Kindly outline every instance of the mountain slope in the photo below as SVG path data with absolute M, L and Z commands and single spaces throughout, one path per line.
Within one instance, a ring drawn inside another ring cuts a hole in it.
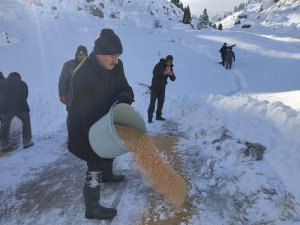
M 294 0 L 281 0 L 276 3 L 272 0 L 264 0 L 262 1 L 253 1 L 246 6 L 245 9 L 230 16 L 221 21 L 224 29 L 243 30 L 249 32 L 253 32 L 269 34 L 277 35 L 286 36 L 300 37 L 300 1 Z M 247 26 L 247 25 L 251 28 L 242 28 Z
M 66 0 L 62 1 L 58 0 L 26 0 L 26 3 L 32 6 L 35 6 L 39 9 L 40 13 L 45 13 L 54 17 L 55 18 L 59 18 L 61 14 L 67 12 L 76 14 L 82 11 L 84 12 L 103 19 L 111 18 L 119 20 L 123 23 L 135 21 L 140 25 L 145 24 L 153 26 L 154 20 L 159 16 L 161 20 L 179 22 L 182 17 L 182 10 L 177 7 L 172 3 L 166 0 L 147 1 L 131 0 L 128 1 L 124 0 L 77 0 L 79 1 Z

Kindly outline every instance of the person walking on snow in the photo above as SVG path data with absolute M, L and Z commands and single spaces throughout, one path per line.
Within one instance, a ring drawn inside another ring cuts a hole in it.
M 232 66 L 232 62 L 235 61 L 235 54 L 232 50 L 231 46 L 230 48 L 228 48 L 226 56 L 225 64 L 225 68 L 228 70 L 229 68 L 230 70 Z
M 226 55 L 227 53 L 228 48 L 233 48 L 235 45 L 236 44 L 229 46 L 228 47 L 226 42 L 225 42 L 219 51 L 221 54 L 222 61 L 218 63 L 221 64 L 224 66 L 225 66 Z
M 157 99 L 156 120 L 164 121 L 166 119 L 162 117 L 162 111 L 165 98 L 165 91 L 167 83 L 168 77 L 171 81 L 175 81 L 176 77 L 173 71 L 173 55 L 169 55 L 165 58 L 167 59 L 161 58 L 160 60 L 155 66 L 153 70 L 153 76 L 151 86 L 150 103 L 148 109 L 148 123 L 152 123 L 153 114 L 155 109 L 155 103 Z
M 58 87 L 59 93 L 59 97 L 61 102 L 66 105 L 66 106 L 67 111 L 69 107 L 71 102 L 72 96 L 72 87 L 71 85 L 72 75 L 79 64 L 87 58 L 88 52 L 86 47 L 82 45 L 79 45 L 77 49 L 75 54 L 75 58 L 68 61 L 64 63 L 59 79 Z
M 17 72 L 13 72 L 8 75 L 8 77 L 0 82 L 0 112 L 2 121 L 0 137 L 1 141 L 1 149 L 5 151 L 9 151 L 13 147 L 9 141 L 9 131 L 12 119 L 16 116 L 20 119 L 23 125 L 22 130 L 23 148 L 25 149 L 33 145 L 32 139 L 30 115 L 29 113 L 30 109 L 27 102 L 28 94 L 28 87 L 26 83 L 21 79 L 21 75 Z
M 124 175 L 115 175 L 112 170 L 113 164 L 113 159 L 102 158 L 95 153 L 91 147 L 88 136 L 90 128 L 93 124 L 108 113 L 112 105 L 119 103 L 124 103 L 131 104 L 134 100 L 134 94 L 126 79 L 122 62 L 119 58 L 122 53 L 123 49 L 120 39 L 111 29 L 102 29 L 100 35 L 95 41 L 94 47 L 92 52 L 88 57 L 76 70 L 73 75 L 72 81 L 73 91 L 73 97 L 69 108 L 67 125 L 68 129 L 68 147 L 69 151 L 79 158 L 87 162 L 87 170 L 83 189 L 83 193 L 86 210 L 85 211 L 85 217 L 89 219 L 112 219 L 117 213 L 117 209 L 104 207 L 99 204 L 100 196 L 100 184 L 110 182 L 120 182 L 124 180 Z

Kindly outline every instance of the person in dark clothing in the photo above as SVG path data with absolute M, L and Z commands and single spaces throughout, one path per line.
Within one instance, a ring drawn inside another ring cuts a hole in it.
M 226 42 L 225 42 L 219 51 L 221 54 L 222 61 L 218 64 L 222 64 L 224 67 L 225 65 L 226 56 L 228 48 L 232 48 L 236 45 L 235 44 L 230 46 L 228 46 Z
M 155 109 L 155 103 L 157 99 L 156 120 L 164 121 L 166 119 L 162 117 L 162 110 L 165 98 L 165 91 L 167 83 L 168 77 L 171 81 L 175 81 L 176 77 L 173 71 L 173 55 L 169 55 L 165 58 L 167 59 L 161 58 L 160 61 L 155 66 L 153 70 L 153 75 L 151 87 L 150 102 L 148 109 L 148 123 L 152 123 L 153 114 Z
M 33 145 L 33 142 L 31 140 L 32 136 L 31 129 L 31 125 L 29 112 L 30 110 L 29 106 L 27 102 L 28 94 L 28 87 L 26 83 L 21 79 L 21 75 L 16 72 L 11 72 L 8 77 L 0 82 L 0 112 L 2 120 L 0 137 L 1 141 L 1 147 L 3 151 L 8 150 L 13 147 L 9 142 L 9 130 L 12 119 L 16 116 L 22 121 L 23 126 L 22 130 L 23 146 L 24 149 L 29 147 Z
M 2 72 L 0 70 L 0 81 L 4 79 L 5 79 L 5 78 Z
M 230 70 L 232 66 L 232 62 L 235 61 L 235 53 L 233 52 L 231 47 L 229 48 L 228 48 L 226 56 L 225 67 L 228 71 L 229 68 Z
M 71 83 L 72 75 L 79 64 L 87 58 L 88 52 L 86 47 L 82 45 L 79 45 L 77 49 L 75 55 L 75 59 L 72 59 L 64 63 L 59 79 L 58 87 L 59 93 L 59 97 L 61 102 L 66 105 L 66 106 L 67 111 L 70 105 L 72 97 L 72 87 Z
M 88 136 L 90 127 L 98 120 L 107 114 L 114 103 L 124 103 L 131 104 L 134 100 L 134 94 L 126 79 L 122 62 L 119 58 L 122 53 L 123 49 L 120 39 L 111 29 L 102 29 L 100 35 L 95 41 L 93 50 L 86 60 L 77 68 L 73 75 L 72 81 L 73 91 L 73 96 L 68 113 L 68 147 L 69 151 L 81 159 L 87 162 L 87 170 L 83 190 L 84 199 L 86 208 L 85 213 L 85 217 L 89 219 L 111 219 L 117 214 L 117 209 L 103 207 L 99 204 L 100 196 L 100 184 L 110 182 L 119 182 L 124 180 L 124 175 L 115 175 L 112 171 L 113 163 L 113 159 L 101 158 L 94 152 L 90 145 Z
M 5 78 L 2 72 L 0 70 L 0 82 L 5 79 Z M 2 123 L 1 114 L 0 116 L 0 125 Z M 0 92 L 1 94 L 1 89 Z M 0 86 L 1 86 L 1 85 L 0 84 Z

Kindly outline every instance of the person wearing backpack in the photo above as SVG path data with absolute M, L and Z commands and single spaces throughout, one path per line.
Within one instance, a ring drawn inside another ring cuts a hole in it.
M 228 46 L 226 42 L 225 42 L 219 51 L 221 54 L 222 61 L 218 63 L 221 64 L 224 66 L 225 66 L 226 55 L 227 53 L 228 48 L 232 48 L 236 45 L 235 44 L 230 46 Z
M 229 48 L 228 48 L 225 60 L 225 67 L 227 70 L 232 68 L 232 62 L 235 61 L 235 54 L 232 49 L 231 47 Z

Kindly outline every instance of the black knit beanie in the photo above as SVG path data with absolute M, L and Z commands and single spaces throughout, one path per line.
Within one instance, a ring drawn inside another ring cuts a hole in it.
M 99 37 L 95 40 L 94 51 L 96 54 L 97 55 L 107 55 L 122 54 L 123 47 L 119 38 L 111 29 L 102 29 L 102 30 Z
M 172 63 L 173 59 L 173 56 L 172 55 L 168 55 L 166 58 L 166 60 L 170 60 Z
M 88 55 L 87 48 L 85 46 L 82 45 L 78 46 L 78 47 L 76 51 L 75 56 L 77 56 L 79 54 L 83 54 Z
M 17 72 L 12 72 L 7 76 L 10 77 L 14 77 L 20 79 L 21 79 L 21 75 Z

